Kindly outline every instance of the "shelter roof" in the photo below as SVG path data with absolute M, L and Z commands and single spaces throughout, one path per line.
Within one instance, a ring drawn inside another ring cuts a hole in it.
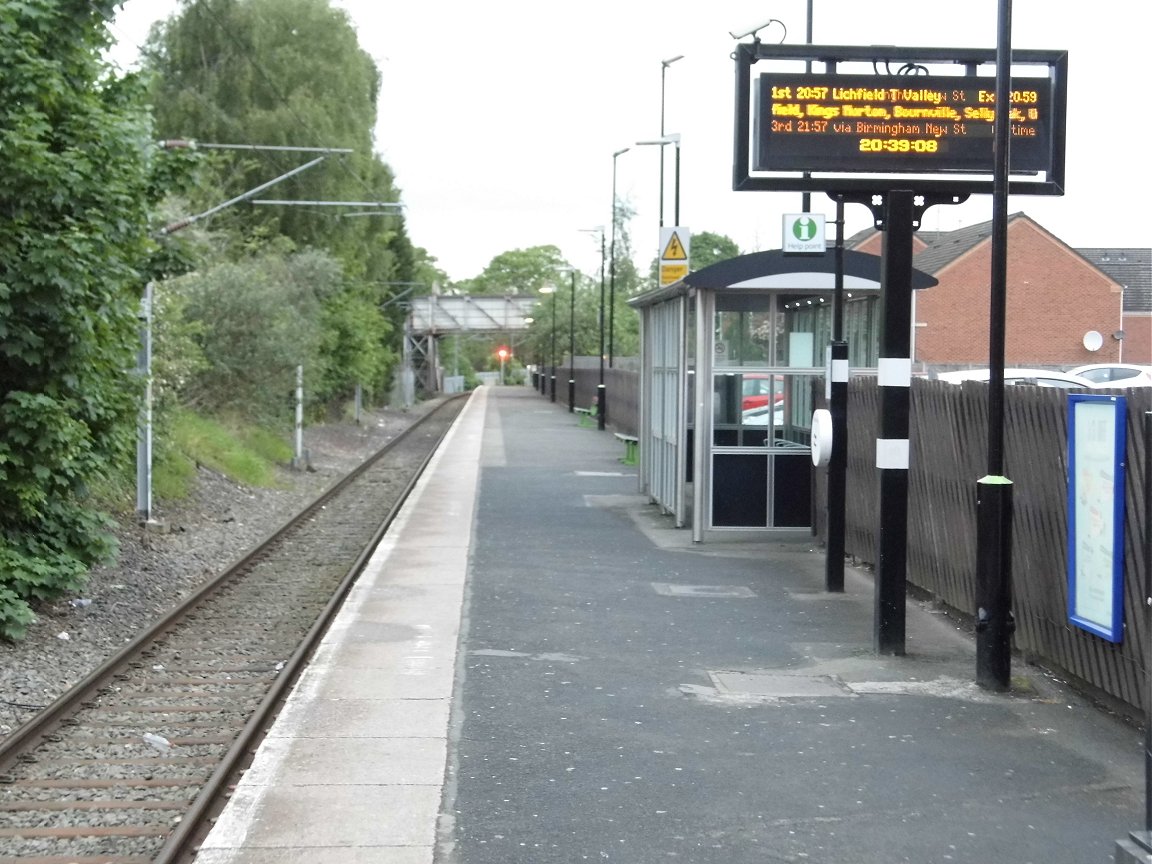
M 835 286 L 835 255 L 833 249 L 823 255 L 806 255 L 786 254 L 780 249 L 746 254 L 718 262 L 691 273 L 675 284 L 647 292 L 631 299 L 629 304 L 639 307 L 647 306 L 687 292 L 690 288 L 716 290 L 721 289 L 762 289 L 804 291 L 832 291 Z M 844 249 L 843 256 L 843 285 L 846 290 L 880 290 L 881 261 L 878 256 Z M 937 278 L 919 270 L 912 270 L 913 289 L 927 288 L 938 284 Z

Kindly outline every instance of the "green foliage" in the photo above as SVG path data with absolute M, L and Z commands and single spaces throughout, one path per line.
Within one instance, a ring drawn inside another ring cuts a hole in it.
M 599 352 L 599 339 L 600 277 L 598 273 L 593 276 L 577 273 L 574 280 L 570 273 L 560 273 L 557 278 L 555 336 L 557 364 L 563 365 L 572 345 L 577 356 L 596 356 Z M 542 296 L 533 313 L 527 340 L 517 349 L 520 359 L 528 363 L 551 363 L 553 325 L 551 296 Z M 491 352 L 492 342 L 487 342 L 482 362 L 486 363 Z M 608 302 L 609 292 L 605 281 L 604 302 Z M 623 305 L 623 295 L 617 297 L 617 303 Z M 635 314 L 625 305 L 628 314 Z
M 396 202 L 399 196 L 391 169 L 375 155 L 373 136 L 380 76 L 373 60 L 360 46 L 347 13 L 325 0 L 188 0 L 179 13 L 154 30 L 146 50 L 158 136 L 215 143 L 351 149 L 352 153 L 330 154 L 324 162 L 278 184 L 272 197 L 288 200 Z M 238 237 L 288 236 L 298 248 L 321 247 L 341 260 L 347 276 L 375 284 L 410 280 L 403 218 L 392 209 L 382 215 L 344 218 L 347 208 L 232 207 L 213 217 L 215 224 L 228 227 Z M 316 156 L 297 152 L 216 150 L 200 172 L 200 192 L 190 195 L 191 212 L 202 212 L 284 174 Z
M 431 257 L 408 240 L 403 215 L 392 208 L 372 217 L 362 208 L 240 206 L 225 208 L 210 218 L 218 243 L 188 243 L 184 230 L 166 237 L 153 271 L 170 277 L 185 273 L 196 289 L 179 288 L 182 299 L 170 353 L 189 369 L 164 371 L 186 402 L 203 410 L 235 412 L 248 402 L 255 420 L 267 419 L 282 411 L 297 361 L 306 367 L 306 392 L 313 412 L 349 398 L 359 384 L 371 399 L 385 397 L 399 355 L 405 308 L 396 300 L 416 283 L 448 282 Z M 351 149 L 352 153 L 328 154 L 322 163 L 279 183 L 267 197 L 290 200 L 397 202 L 399 198 L 392 171 L 373 151 L 380 75 L 371 58 L 360 46 L 347 13 L 327 0 L 186 0 L 178 13 L 153 30 L 146 52 L 158 137 L 214 143 Z M 315 153 L 204 148 L 163 153 L 163 176 L 180 199 L 165 204 L 170 213 L 162 224 L 177 222 L 177 216 L 206 212 L 315 158 Z M 277 275 L 258 273 L 251 264 L 275 256 L 294 258 L 286 267 L 313 291 L 310 298 Z M 322 257 L 326 267 L 313 278 L 302 271 L 307 254 Z M 299 326 L 294 345 L 284 339 L 287 307 Z M 254 333 L 260 341 L 243 349 L 239 340 Z M 256 314 L 241 324 L 234 317 L 246 309 Z M 219 297 L 224 307 L 214 307 L 210 297 Z
M 191 491 L 197 475 L 195 460 L 174 446 L 166 446 L 162 452 L 154 452 L 152 479 L 152 491 L 154 498 L 170 501 L 186 499 Z M 173 441 L 169 436 L 163 440 Z
M 338 261 L 320 250 L 285 254 L 276 242 L 257 255 L 232 262 L 220 262 L 180 278 L 156 286 L 155 381 L 156 400 L 161 417 L 177 403 L 216 415 L 244 416 L 257 423 L 282 422 L 294 408 L 296 366 L 304 365 L 307 397 L 312 413 L 351 397 L 358 383 L 370 393 L 383 393 L 398 354 L 391 346 L 392 324 L 379 307 L 377 290 L 369 285 L 347 283 Z
M 0 148 L 6 167 L 0 174 L 0 411 L 0 635 L 17 639 L 32 619 L 31 603 L 56 597 L 79 586 L 90 566 L 107 558 L 115 548 L 104 517 L 93 508 L 87 489 L 131 446 L 137 386 L 124 371 L 134 365 L 142 265 L 147 253 L 146 221 L 149 125 L 136 79 L 112 80 L 99 57 L 107 41 L 104 19 L 112 16 L 114 2 L 62 3 L 49 0 L 0 4 L 0 52 L 6 66 L 0 78 Z
M 627 305 L 627 299 L 643 290 L 641 279 L 635 266 L 629 224 L 634 212 L 627 203 L 617 200 L 615 209 L 616 225 L 614 242 L 610 234 L 608 250 L 607 273 L 608 286 L 604 297 L 606 329 L 604 351 L 606 357 L 636 356 L 639 351 L 639 320 L 636 312 Z M 593 353 L 600 353 L 598 346 Z
M 349 290 L 332 296 L 325 301 L 321 321 L 320 355 L 323 363 L 319 381 L 314 382 L 315 398 L 319 401 L 329 403 L 353 393 L 358 383 L 370 393 L 384 393 L 392 369 L 398 361 L 397 353 L 389 347 L 392 325 L 370 295 L 363 291 Z
M 158 291 L 178 294 L 185 326 L 178 331 L 195 343 L 203 360 L 189 375 L 180 391 L 180 402 L 208 414 L 246 416 L 257 423 L 283 421 L 292 413 L 297 365 L 309 370 L 319 369 L 322 297 L 339 291 L 339 268 L 331 259 L 319 252 L 285 256 L 269 251 L 258 256 L 196 272 L 164 284 Z M 157 343 L 157 354 L 171 353 L 163 343 Z
M 483 295 L 534 294 L 543 286 L 556 284 L 560 278 L 558 270 L 566 265 L 561 253 L 557 246 L 545 245 L 503 252 L 494 257 L 482 273 L 475 278 L 457 283 L 453 286 L 458 292 Z
M 192 460 L 247 486 L 274 487 L 278 484 L 273 466 L 278 463 L 287 463 L 293 456 L 292 448 L 282 439 L 265 430 L 241 423 L 229 424 L 190 412 L 179 412 L 173 431 L 179 450 Z
M 699 270 L 718 262 L 737 257 L 741 254 L 737 243 L 727 236 L 706 231 L 692 234 L 690 252 L 692 270 Z

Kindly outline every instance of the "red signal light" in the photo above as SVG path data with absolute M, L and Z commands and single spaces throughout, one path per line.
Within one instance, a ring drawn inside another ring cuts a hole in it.
M 502 360 L 504 360 L 511 356 L 511 353 L 508 348 L 504 346 L 500 346 L 497 350 L 497 356 Z

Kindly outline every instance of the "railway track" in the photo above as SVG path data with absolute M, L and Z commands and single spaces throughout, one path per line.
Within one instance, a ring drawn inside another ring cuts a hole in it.
M 464 403 L 459 397 L 433 410 L 296 516 L 271 537 L 160 620 L 43 711 L 12 733 L 0 748 L 0 864 L 151 864 L 186 860 L 220 808 L 345 595 Z

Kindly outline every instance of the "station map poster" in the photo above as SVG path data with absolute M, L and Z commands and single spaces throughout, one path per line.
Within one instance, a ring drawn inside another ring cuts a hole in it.
M 1126 424 L 1126 401 L 1124 397 L 1082 394 L 1068 396 L 1068 515 L 1068 616 L 1071 623 L 1116 644 L 1123 640 L 1123 561 Z

